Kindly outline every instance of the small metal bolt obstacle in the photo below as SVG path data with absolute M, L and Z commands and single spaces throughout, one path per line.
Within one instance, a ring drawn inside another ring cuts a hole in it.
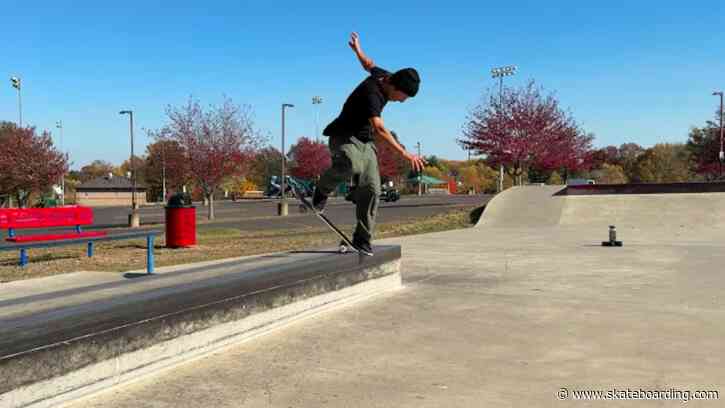
M 616 238 L 616 228 L 614 225 L 610 225 L 609 228 L 609 241 L 604 241 L 602 242 L 602 246 L 614 247 L 614 246 L 618 247 L 622 247 L 623 245 L 622 241 L 617 241 Z

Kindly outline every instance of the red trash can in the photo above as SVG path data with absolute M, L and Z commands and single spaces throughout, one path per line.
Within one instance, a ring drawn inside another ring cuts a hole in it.
M 189 195 L 184 193 L 178 193 L 171 196 L 165 209 L 166 245 L 169 248 L 182 248 L 196 245 L 196 212 L 195 208 L 191 203 L 191 199 Z

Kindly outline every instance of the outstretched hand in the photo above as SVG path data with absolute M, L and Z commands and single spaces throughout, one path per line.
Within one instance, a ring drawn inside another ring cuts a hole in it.
M 360 47 L 359 35 L 355 32 L 352 32 L 350 36 L 349 46 L 356 52 L 359 52 L 361 48 Z
M 410 161 L 412 168 L 417 172 L 422 172 L 422 171 L 427 163 L 425 159 L 419 156 L 412 154 L 406 154 L 406 159 Z

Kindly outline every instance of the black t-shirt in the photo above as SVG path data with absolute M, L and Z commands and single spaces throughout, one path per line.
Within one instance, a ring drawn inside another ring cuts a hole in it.
M 390 72 L 378 67 L 373 67 L 370 72 L 370 76 L 360 83 L 349 96 L 346 101 L 339 116 L 324 129 L 323 134 L 330 137 L 351 135 L 364 142 L 368 142 L 373 140 L 372 129 L 369 121 L 370 117 L 381 116 L 384 107 L 388 100 L 383 91 L 381 82 L 383 77 L 390 75 Z

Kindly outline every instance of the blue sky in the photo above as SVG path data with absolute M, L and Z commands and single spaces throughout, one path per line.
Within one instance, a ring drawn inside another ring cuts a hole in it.
M 288 139 L 315 134 L 315 110 L 310 98 L 321 95 L 320 128 L 335 117 L 348 94 L 365 75 L 346 43 L 351 30 L 360 33 L 363 50 L 381 66 L 391 71 L 411 65 L 419 70 L 422 80 L 420 94 L 403 104 L 389 103 L 382 117 L 410 148 L 420 140 L 424 154 L 453 159 L 465 159 L 466 153 L 455 143 L 470 108 L 479 103 L 483 90 L 496 84 L 489 74 L 491 67 L 512 64 L 519 66 L 517 75 L 506 79 L 506 84 L 520 86 L 532 79 L 554 93 L 585 129 L 596 134 L 595 146 L 635 142 L 647 147 L 659 142 L 685 142 L 689 127 L 713 119 L 719 102 L 711 93 L 725 87 L 725 2 L 715 1 L 612 1 L 608 2 L 570 1 L 496 2 L 474 1 L 403 1 L 382 3 L 327 1 L 304 2 L 186 1 L 65 2 L 5 0 L 2 7 L 0 76 L 0 120 L 17 121 L 17 96 L 8 79 L 16 74 L 23 78 L 23 121 L 56 132 L 55 121 L 62 120 L 65 126 L 64 145 L 76 169 L 97 158 L 119 164 L 129 155 L 128 119 L 117 114 L 122 108 L 135 110 L 137 153 L 149 142 L 142 129 L 163 127 L 165 105 L 182 105 L 191 94 L 203 104 L 219 104 L 225 94 L 237 103 L 252 105 L 257 128 L 277 147 L 280 139 L 280 105 L 284 102 L 297 105 L 287 116 Z

